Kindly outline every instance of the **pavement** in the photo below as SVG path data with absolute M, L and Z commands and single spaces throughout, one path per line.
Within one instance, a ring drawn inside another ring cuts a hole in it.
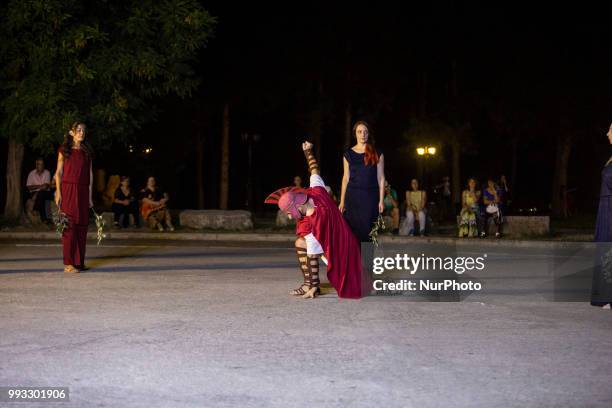
M 236 232 L 228 231 L 201 231 L 182 229 L 172 232 L 158 232 L 143 228 L 138 229 L 115 229 L 105 230 L 106 237 L 104 241 L 124 240 L 185 241 L 232 242 L 258 242 L 287 243 L 295 241 L 295 234 L 289 230 L 275 230 L 266 229 Z M 458 238 L 454 236 L 447 236 L 434 235 L 423 237 L 398 236 L 389 234 L 384 234 L 379 237 L 381 243 L 436 243 L 450 245 L 486 247 L 509 246 L 527 248 L 535 246 L 540 247 L 563 247 L 566 243 L 587 242 L 593 242 L 593 233 L 574 232 L 548 237 L 505 237 L 501 239 L 490 237 L 484 239 L 476 238 Z M 49 229 L 16 228 L 0 230 L 0 240 L 41 240 L 58 241 L 59 237 L 56 232 Z M 95 228 L 90 226 L 88 238 L 92 240 L 96 238 Z
M 5 404 L 0 406 L 107 407 L 291 407 L 612 407 L 612 392 L 607 375 L 612 368 L 612 312 L 592 307 L 587 302 L 551 302 L 542 299 L 536 292 L 472 297 L 454 303 L 421 301 L 402 296 L 375 296 L 353 301 L 340 300 L 327 284 L 322 297 L 305 301 L 286 294 L 299 282 L 294 253 L 289 242 L 247 242 L 143 240 L 107 240 L 99 247 L 90 241 L 87 249 L 90 272 L 72 275 L 61 272 L 61 249 L 58 242 L 1 240 L 0 248 L 0 386 L 57 386 L 70 388 L 70 402 L 47 404 Z M 488 251 L 498 255 L 505 274 L 514 272 L 522 287 L 533 288 L 532 275 L 542 261 L 558 265 L 562 254 L 535 246 L 523 252 L 504 241 Z

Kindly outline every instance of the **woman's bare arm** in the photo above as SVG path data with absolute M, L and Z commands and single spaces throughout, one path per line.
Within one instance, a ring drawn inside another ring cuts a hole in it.
M 63 153 L 59 152 L 58 155 L 58 159 L 56 172 L 54 176 L 56 187 L 55 201 L 57 206 L 59 207 L 61 203 L 61 181 L 63 173 L 64 159 Z
M 126 200 L 120 200 L 116 195 L 113 202 L 113 203 L 122 204 L 120 205 L 125 205 L 125 201 L 128 201 Z
M 89 192 L 89 207 L 92 208 L 93 206 L 93 197 L 92 193 L 93 185 L 93 166 L 91 162 L 90 163 L 90 173 Z
M 145 197 L 142 199 L 143 203 L 146 203 L 150 205 L 158 205 L 159 203 L 147 197 Z
M 380 154 L 379 161 L 377 165 L 377 176 L 379 188 L 379 212 L 382 213 L 384 209 L 385 184 L 384 161 L 384 155 Z
M 391 190 L 389 193 L 389 198 L 390 196 L 393 207 L 398 208 L 399 208 L 399 203 L 398 199 L 394 198 Z
M 347 160 L 343 156 L 343 176 L 341 186 L 341 192 L 340 203 L 339 207 L 342 212 L 344 209 L 346 191 L 350 176 L 349 164 Z
M 316 158 L 312 150 L 313 148 L 313 144 L 307 141 L 302 143 L 302 147 L 308 166 L 308 170 L 311 175 L 319 175 L 320 173 L 318 163 Z

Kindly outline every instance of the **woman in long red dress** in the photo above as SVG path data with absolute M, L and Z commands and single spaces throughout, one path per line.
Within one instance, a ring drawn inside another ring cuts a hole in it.
M 62 238 L 64 265 L 64 272 L 77 273 L 86 269 L 84 260 L 85 255 L 87 231 L 89 220 L 89 209 L 93 207 L 92 194 L 92 185 L 93 179 L 92 164 L 93 150 L 90 144 L 85 140 L 86 134 L 86 124 L 76 122 L 71 128 L 59 150 L 57 170 L 55 177 L 57 189 L 55 200 L 58 207 L 68 218 L 68 227 L 64 230 Z

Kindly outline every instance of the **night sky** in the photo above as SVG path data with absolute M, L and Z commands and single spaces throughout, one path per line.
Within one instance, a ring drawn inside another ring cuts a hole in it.
M 253 177 L 256 211 L 264 211 L 263 198 L 272 190 L 290 184 L 294 175 L 307 175 L 299 144 L 313 133 L 313 117 L 321 126 L 321 162 L 324 180 L 338 193 L 341 175 L 346 105 L 350 103 L 353 122 L 362 118 L 370 122 L 377 146 L 385 153 L 388 179 L 402 193 L 416 174 L 416 159 L 412 143 L 404 136 L 416 119 L 470 124 L 470 141 L 462 146 L 461 186 L 470 175 L 482 180 L 489 175 L 511 174 L 510 137 L 518 138 L 516 177 L 513 181 L 515 198 L 521 205 L 545 207 L 550 201 L 557 134 L 561 131 L 571 132 L 574 138 L 570 162 L 568 186 L 577 188 L 576 203 L 583 212 L 595 212 L 601 168 L 611 153 L 605 134 L 612 118 L 611 24 L 597 24 L 588 17 L 561 18 L 529 9 L 490 9 L 441 1 L 429 9 L 392 6 L 369 8 L 291 5 L 284 8 L 234 2 L 203 3 L 219 19 L 215 36 L 201 55 L 198 70 L 203 79 L 200 89 L 188 100 L 169 98 L 155 103 L 161 111 L 157 121 L 144 127 L 136 137 L 138 146 L 153 146 L 153 155 L 130 154 L 122 145 L 99 147 L 98 165 L 110 173 L 131 174 L 138 188 L 147 174 L 155 174 L 174 199 L 174 208 L 195 208 L 195 176 L 194 129 L 200 127 L 205 138 L 205 199 L 207 209 L 218 206 L 220 147 L 223 104 L 230 105 L 230 208 L 245 208 L 247 174 Z M 439 144 L 440 156 L 429 163 L 427 181 L 438 182 L 442 176 L 450 174 L 450 148 Z M 253 146 L 253 168 L 248 170 L 246 145 L 241 138 L 242 133 L 259 134 L 262 139 Z M 29 169 L 34 152 L 27 152 L 25 175 Z M 53 157 L 48 157 L 48 167 L 54 168 Z M 453 71 L 457 92 L 453 95 Z

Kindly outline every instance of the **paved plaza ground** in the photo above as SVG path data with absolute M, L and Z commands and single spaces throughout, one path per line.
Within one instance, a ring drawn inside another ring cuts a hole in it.
M 523 296 L 469 297 L 461 302 L 415 302 L 404 296 L 366 298 L 356 301 L 339 300 L 328 286 L 321 298 L 306 301 L 286 294 L 299 281 L 294 252 L 287 243 L 232 244 L 226 243 L 120 241 L 108 240 L 101 248 L 90 242 L 87 255 L 92 270 L 78 275 L 63 274 L 58 241 L 0 241 L 0 386 L 69 386 L 71 402 L 32 406 L 105 407 L 581 407 L 612 407 L 612 387 L 608 376 L 612 368 L 612 312 L 594 308 L 584 302 L 549 302 Z M 512 268 L 528 272 L 533 259 L 550 256 L 545 253 L 522 257 L 513 249 L 499 245 L 493 250 L 512 259 Z

